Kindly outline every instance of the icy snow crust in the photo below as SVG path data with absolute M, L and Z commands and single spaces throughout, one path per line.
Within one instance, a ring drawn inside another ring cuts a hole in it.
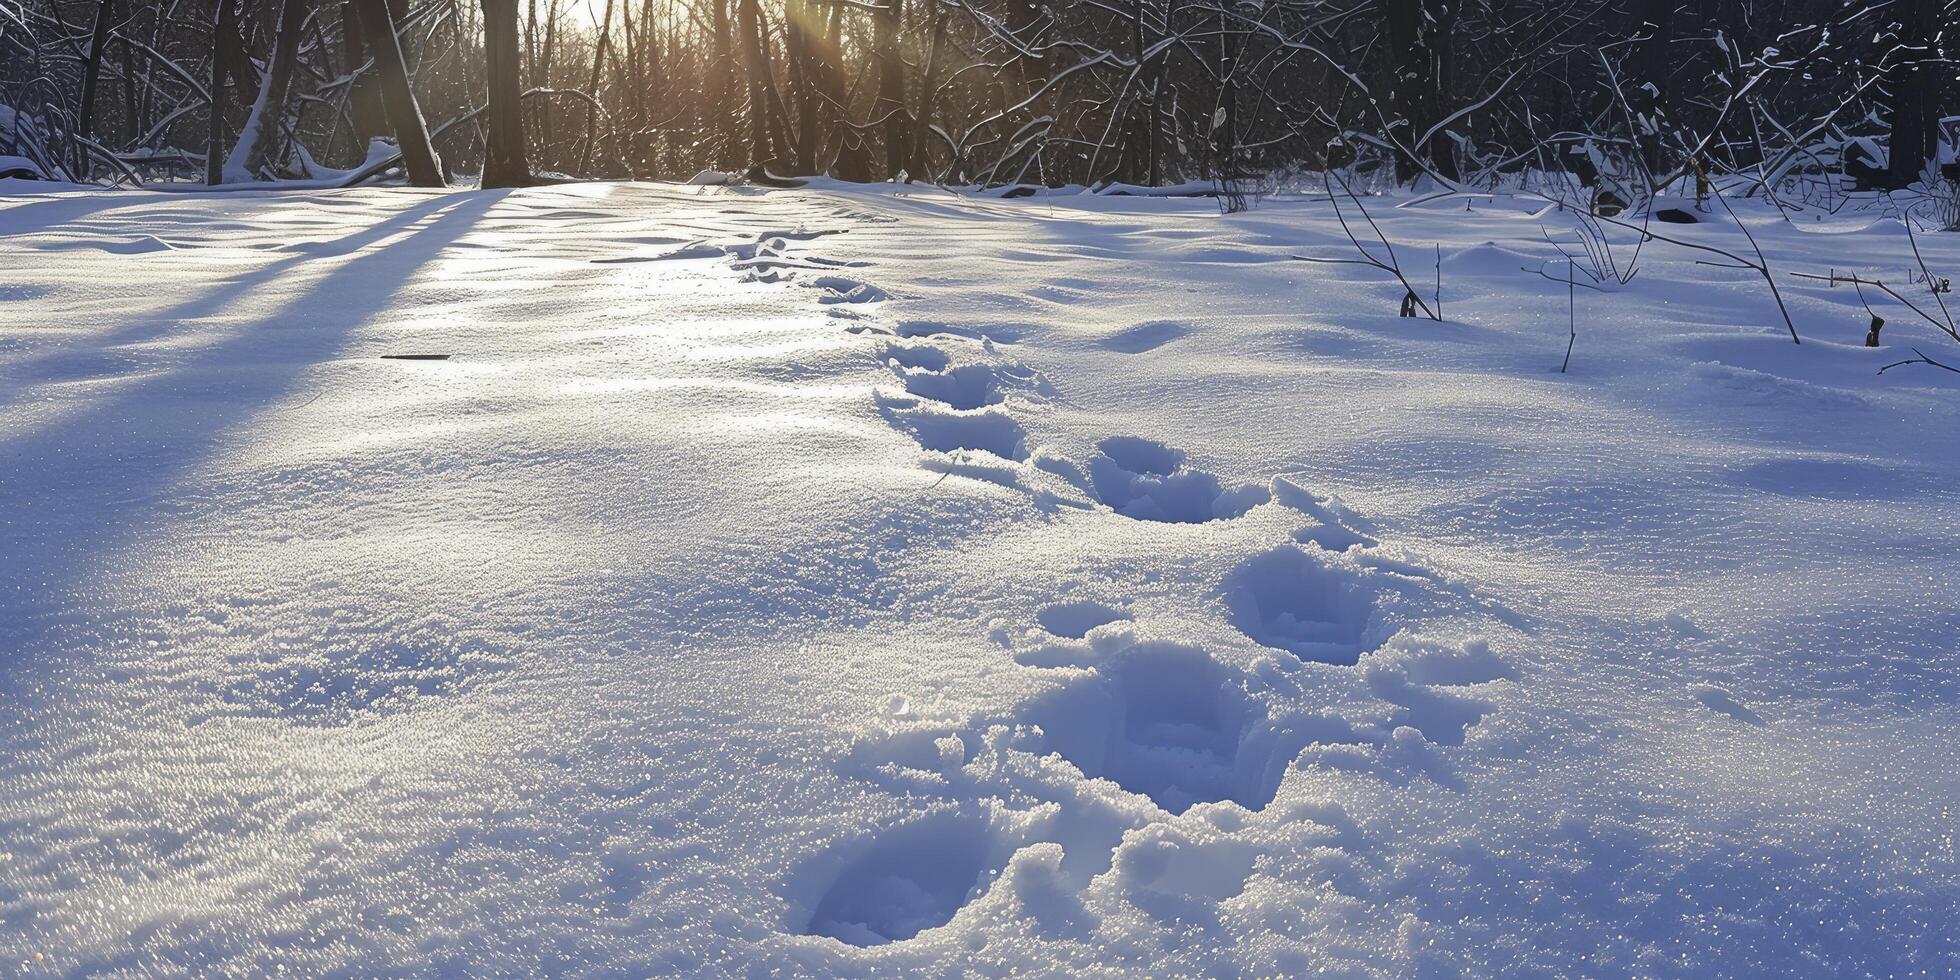
M 405 973 L 1289 975 L 1950 975 L 1960 968 L 1955 854 L 1960 437 L 1954 376 L 1876 366 L 1942 339 L 1896 314 L 1882 352 L 1859 349 L 1866 318 L 1853 291 L 1786 286 L 1805 344 L 1792 346 L 1754 277 L 1652 244 L 1630 287 L 1578 296 L 1578 352 L 1563 376 L 1567 290 L 1536 272 L 1549 255 L 1532 202 L 1371 203 L 1421 282 L 1441 252 L 1446 324 L 1395 318 L 1398 295 L 1366 269 L 1290 261 L 1347 250 L 1325 202 L 1281 199 L 1223 218 L 1209 201 L 1071 196 L 998 202 L 921 189 L 573 186 L 512 192 L 89 193 L 0 189 L 0 973 Z M 1907 241 L 1872 219 L 1793 226 L 1744 210 L 1778 269 L 1906 277 Z M 1935 269 L 1960 268 L 1953 236 L 1926 238 Z M 1731 224 L 1671 232 L 1744 248 Z

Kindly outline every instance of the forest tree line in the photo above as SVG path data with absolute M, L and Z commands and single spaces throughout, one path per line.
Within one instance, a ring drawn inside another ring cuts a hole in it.
M 1401 179 L 1485 185 L 1522 171 L 1567 172 L 1624 196 L 1744 174 L 1768 188 L 1792 179 L 1904 188 L 1949 157 L 1944 115 L 1954 73 L 1946 42 L 1957 11 L 1944 0 L 657 0 L 0 0 L 0 173 L 96 181 L 316 179 L 353 181 L 398 169 L 413 183 L 521 184 L 543 176 L 685 178 L 701 170 L 873 180 L 903 178 L 955 185 L 1240 182 L 1287 171 L 1351 167 Z

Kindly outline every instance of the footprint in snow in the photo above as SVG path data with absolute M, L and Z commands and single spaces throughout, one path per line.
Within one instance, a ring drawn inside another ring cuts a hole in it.
M 885 358 L 910 394 L 943 404 L 956 410 L 969 411 L 1001 403 L 1009 389 L 1040 391 L 1047 387 L 1038 373 L 1021 365 L 976 363 L 954 366 L 949 356 L 935 348 L 892 345 L 886 348 Z
M 698 244 L 651 255 L 607 257 L 591 260 L 596 264 L 628 264 L 661 261 L 718 258 L 727 253 L 721 246 Z
M 901 369 L 899 376 L 908 392 L 919 397 L 939 402 L 955 410 L 968 411 L 999 403 L 1004 400 L 1005 394 L 998 382 L 997 370 L 987 364 L 972 364 L 938 370 Z
M 841 848 L 812 862 L 803 874 L 814 881 L 825 881 L 802 934 L 827 937 L 853 946 L 868 947 L 909 940 L 923 931 L 948 924 L 961 909 L 981 896 L 1013 851 L 1012 842 L 978 819 L 951 815 L 935 815 Z
M 1170 523 L 1199 523 L 1239 517 L 1270 499 L 1269 491 L 1254 484 L 1227 491 L 1215 475 L 1186 465 L 1184 453 L 1156 441 L 1135 437 L 1120 436 L 1103 439 L 1087 465 L 1091 486 L 1099 501 L 1128 518 Z
M 1388 728 L 1410 727 L 1420 732 L 1426 742 L 1441 745 L 1461 745 L 1471 729 L 1496 707 L 1493 702 L 1464 692 L 1460 689 L 1517 677 L 1481 640 L 1455 646 L 1428 642 L 1399 640 L 1369 655 L 1363 666 L 1363 676 L 1374 696 L 1396 706 Z
M 1279 777 L 1266 766 L 1241 765 L 1241 750 L 1266 716 L 1265 708 L 1247 694 L 1241 682 L 1200 647 L 1146 640 L 1105 659 L 1078 680 L 1025 708 L 1021 719 L 1042 729 L 1045 747 L 1075 765 L 1086 777 L 1108 779 L 1127 791 L 1145 796 L 1170 813 L 1180 813 L 1195 804 L 1231 800 L 1251 810 L 1261 810 L 1275 795 Z
M 138 255 L 177 250 L 190 246 L 165 241 L 155 237 L 146 235 L 124 240 L 65 240 L 32 245 L 31 247 L 44 251 L 61 251 L 98 250 L 112 254 L 125 255 Z
M 1131 619 L 1132 615 L 1128 611 L 1092 601 L 1085 600 L 1052 604 L 1037 610 L 1036 619 L 1043 630 L 1056 636 L 1073 639 L 1082 639 L 1092 630 L 1108 624 Z
M 895 344 L 886 346 L 883 356 L 889 365 L 895 363 L 900 369 L 934 372 L 947 370 L 951 364 L 950 356 L 937 348 L 922 345 L 918 346 Z
M 1334 566 L 1308 550 L 1289 545 L 1247 559 L 1225 580 L 1226 595 L 1234 626 L 1257 643 L 1288 652 L 1304 661 L 1347 666 L 1358 663 L 1367 646 L 1365 641 L 1375 602 L 1374 593 L 1362 580 L 1361 573 Z
M 953 411 L 918 405 L 909 407 L 892 401 L 883 408 L 892 424 L 910 433 L 922 448 L 939 453 L 984 452 L 1016 463 L 1027 458 L 1025 430 L 1010 416 L 993 408 L 969 412 Z
M 896 326 L 896 335 L 902 338 L 940 339 L 949 337 L 982 342 L 1013 343 L 1023 334 L 1023 327 L 1010 324 L 958 325 L 932 321 L 903 321 Z
M 1315 526 L 1294 532 L 1293 539 L 1303 544 L 1314 543 L 1331 552 L 1342 552 L 1354 547 L 1373 548 L 1379 543 L 1369 533 L 1372 529 L 1367 522 L 1350 510 L 1337 499 L 1318 497 L 1303 486 L 1282 475 L 1271 482 L 1274 499 L 1280 504 L 1305 514 L 1316 522 Z
M 827 291 L 817 300 L 821 304 L 858 304 L 883 302 L 891 298 L 890 294 L 877 286 L 840 276 L 820 276 L 807 281 L 809 286 Z

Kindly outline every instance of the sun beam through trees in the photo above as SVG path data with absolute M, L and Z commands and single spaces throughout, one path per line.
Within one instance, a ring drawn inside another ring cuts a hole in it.
M 955 185 L 1251 183 L 1288 170 L 1354 165 L 1397 177 L 1479 185 L 1525 169 L 1574 172 L 1608 200 L 1629 200 L 1676 181 L 1743 172 L 1770 183 L 1806 174 L 1848 175 L 1866 186 L 1904 187 L 1936 159 L 1950 66 L 1942 46 L 1954 12 L 1944 0 L 1468 0 L 1289 0 L 1261 3 L 1160 0 L 352 0 L 0 0 L 0 149 L 23 174 L 97 180 L 347 178 L 398 164 L 419 184 L 484 172 L 492 183 L 524 183 L 532 175 L 684 178 L 704 169 L 873 180 L 900 177 Z M 391 142 L 385 156 L 370 158 L 374 138 Z

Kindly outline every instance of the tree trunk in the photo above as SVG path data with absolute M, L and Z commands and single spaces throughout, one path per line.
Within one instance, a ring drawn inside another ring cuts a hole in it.
M 484 23 L 488 100 L 487 104 L 488 126 L 481 186 L 486 188 L 526 186 L 532 181 L 527 158 L 521 99 L 517 0 L 481 0 Z
M 814 6 L 807 0 L 785 0 L 784 39 L 797 118 L 795 133 L 796 170 L 799 175 L 816 174 L 816 159 L 821 130 L 821 116 L 817 91 L 816 72 L 820 69 L 813 63 L 810 41 L 810 25 L 815 16 Z
M 829 23 L 814 61 L 820 70 L 819 76 L 824 86 L 826 99 L 831 105 L 842 106 L 847 104 L 848 95 L 841 69 L 844 6 L 838 4 L 831 9 Z M 838 147 L 834 163 L 834 175 L 843 180 L 861 182 L 871 180 L 871 166 L 867 144 L 861 134 L 847 127 L 839 130 Z
M 384 104 L 411 184 L 420 187 L 444 187 L 446 183 L 439 159 L 432 145 L 421 113 L 386 0 L 359 0 L 359 16 L 365 31 L 367 44 L 379 72 Z
M 213 31 L 214 47 L 211 58 L 206 153 L 205 183 L 209 185 L 222 184 L 224 160 L 223 151 L 225 125 L 222 95 L 227 66 L 222 50 L 223 39 L 235 32 L 236 0 L 217 0 Z
M 82 62 L 82 103 L 74 121 L 74 131 L 85 137 L 94 137 L 96 130 L 93 119 L 96 114 L 96 78 L 102 74 L 102 49 L 108 45 L 114 0 L 97 0 L 96 5 L 96 26 L 88 37 L 88 61 Z M 91 170 L 87 151 L 77 142 L 74 146 L 74 171 L 86 178 Z
M 1003 55 L 1007 60 L 997 83 L 1002 101 L 1000 108 L 1004 111 L 1021 102 L 1037 87 L 1045 76 L 1044 64 L 1022 57 L 1016 52 L 1008 52 Z M 1042 8 L 1039 0 L 1006 0 L 1004 23 L 1006 30 L 1025 46 L 1032 46 L 1036 24 L 1041 20 Z M 1002 120 L 1009 130 L 1015 128 L 1012 118 Z
M 735 62 L 731 29 L 728 20 L 728 0 L 709 0 L 712 16 L 712 61 L 708 74 L 709 112 L 713 113 L 711 122 L 716 132 L 716 144 L 710 157 L 721 169 L 732 169 L 736 162 L 734 155 L 734 113 L 726 111 L 736 91 Z
M 534 77 L 533 86 L 553 87 L 552 69 L 557 39 L 557 30 L 560 8 L 559 0 L 550 0 L 547 9 L 542 49 L 539 57 L 533 64 Z M 540 150 L 545 166 L 550 167 L 554 158 L 556 141 L 552 105 L 540 101 L 535 120 L 540 141 Z
M 1166 50 L 1157 57 L 1146 74 L 1148 82 L 1147 98 L 1148 122 L 1148 184 L 1155 187 L 1162 181 L 1162 148 L 1165 144 L 1163 130 L 1165 113 L 1159 101 L 1168 63 L 1172 55 L 1171 50 Z M 1164 23 L 1166 36 L 1174 33 L 1172 8 L 1167 4 L 1164 9 Z
M 1146 0 L 1132 0 L 1130 35 L 1131 56 L 1136 67 L 1134 77 L 1136 88 L 1134 101 L 1125 111 L 1125 147 L 1126 165 L 1122 170 L 1131 183 L 1154 183 L 1154 147 L 1149 115 L 1154 109 L 1152 67 L 1145 62 L 1147 31 L 1145 23 Z
M 1224 184 L 1239 178 L 1237 118 L 1238 87 L 1236 58 L 1224 8 L 1220 7 L 1217 19 L 1219 52 L 1218 71 L 1220 86 L 1218 106 L 1214 116 L 1212 137 L 1214 155 L 1217 165 L 1216 178 Z
M 876 25 L 874 42 L 879 68 L 878 92 L 873 117 L 883 119 L 887 175 L 895 179 L 904 169 L 908 160 L 907 143 L 908 132 L 903 61 L 899 49 L 899 0 L 885 0 L 875 15 Z
M 623 97 L 629 111 L 627 115 L 629 143 L 621 148 L 615 135 L 615 151 L 626 168 L 625 175 L 631 177 L 641 172 L 644 158 L 641 142 L 647 120 L 645 92 L 642 82 L 646 76 L 643 63 L 645 38 L 649 24 L 636 25 L 633 0 L 627 0 L 620 6 L 624 45 L 623 57 L 614 58 L 616 82 L 623 91 Z
M 232 92 L 240 107 L 249 110 L 256 100 L 260 81 L 256 65 L 250 55 L 241 24 L 241 18 L 252 9 L 251 0 L 235 0 L 239 7 L 229 18 L 220 18 L 220 31 L 213 37 L 213 56 L 225 59 L 227 73 L 232 81 Z
M 125 35 L 120 38 L 124 121 L 125 125 L 122 145 L 131 148 L 144 132 L 144 124 L 137 97 L 135 56 L 134 47 L 129 37 Z M 123 15 L 127 18 L 133 14 L 130 4 L 126 0 L 122 5 Z
M 99 0 L 86 59 L 76 129 L 81 136 L 93 138 L 94 133 L 93 117 L 100 67 L 112 22 L 112 0 Z M 79 155 L 77 173 L 87 176 L 91 169 L 86 153 L 78 146 L 77 151 Z
M 248 179 L 264 165 L 280 139 L 284 108 L 297 57 L 299 37 L 305 18 L 305 0 L 282 0 L 273 55 L 252 111 L 225 166 L 224 179 Z
M 365 73 L 352 82 L 348 96 L 348 108 L 355 138 L 361 154 L 365 155 L 369 142 L 386 130 L 386 120 L 378 88 L 372 76 Z M 358 0 L 342 0 L 341 8 L 343 43 L 349 70 L 357 69 L 369 60 L 364 38 L 365 33 L 357 7 Z
M 652 0 L 647 0 L 642 17 L 642 26 L 646 55 L 646 69 L 640 83 L 645 89 L 645 120 L 651 120 L 659 107 L 658 99 L 661 91 L 663 65 L 660 33 Z M 659 150 L 666 141 L 657 139 L 650 133 L 646 138 L 646 146 L 643 153 L 645 173 L 654 176 L 660 172 Z
M 1670 51 L 1673 41 L 1676 0 L 1642 0 L 1639 10 L 1643 23 L 1639 29 L 1645 36 L 1638 50 L 1634 93 L 1630 93 L 1630 103 L 1638 114 L 1635 135 L 1648 175 L 1660 175 L 1666 170 L 1662 157 L 1664 128 L 1669 77 L 1671 73 Z
M 610 30 L 613 8 L 613 0 L 607 0 L 600 24 L 600 32 L 590 77 L 586 91 L 596 97 L 606 56 L 610 46 Z M 581 155 L 579 169 L 580 173 L 589 173 L 596 142 L 597 108 L 588 102 L 586 117 L 586 134 Z
M 751 167 L 764 165 L 773 158 L 768 119 L 772 75 L 762 37 L 761 16 L 757 0 L 738 0 L 737 12 L 739 39 L 743 49 L 745 70 L 748 78 L 749 136 L 748 161 Z
M 1898 15 L 1900 22 L 1898 60 L 1902 63 L 1890 73 L 1889 121 L 1891 126 L 1887 183 L 1891 189 L 1903 189 L 1919 179 L 1929 163 L 1938 159 L 1938 109 L 1941 85 L 1938 44 L 1941 0 L 1901 0 Z
M 1387 86 L 1387 108 L 1394 119 L 1389 130 L 1403 152 L 1397 154 L 1397 176 L 1407 182 L 1430 167 L 1448 180 L 1457 178 L 1455 156 L 1444 133 L 1425 141 L 1424 134 L 1442 118 L 1441 109 L 1449 80 L 1449 32 L 1453 17 L 1448 4 L 1439 0 L 1385 0 L 1383 6 L 1393 62 Z
M 918 96 L 919 104 L 910 140 L 910 160 L 908 170 L 915 178 L 930 174 L 931 170 L 928 154 L 931 132 L 931 119 L 943 61 L 942 53 L 947 12 L 943 5 L 933 4 L 927 48 L 927 61 Z

